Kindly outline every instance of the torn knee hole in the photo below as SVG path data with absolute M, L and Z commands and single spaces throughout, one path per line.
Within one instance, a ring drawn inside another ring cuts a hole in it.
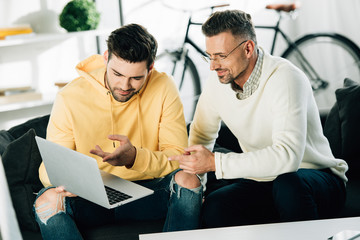
M 181 171 L 177 172 L 174 179 L 177 184 L 182 187 L 189 189 L 189 190 L 197 188 L 201 185 L 199 178 L 195 175 L 193 174 L 185 173 L 184 171 Z
M 35 204 L 35 209 L 37 214 L 41 221 L 45 222 L 51 217 L 60 212 L 64 212 L 65 207 L 64 206 L 65 197 L 60 194 L 56 194 L 55 198 L 51 198 L 54 200 L 49 199 L 44 196 L 40 196 L 37 200 Z

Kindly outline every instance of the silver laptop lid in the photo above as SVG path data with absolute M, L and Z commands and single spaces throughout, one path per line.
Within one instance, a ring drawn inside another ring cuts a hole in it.
M 96 161 L 95 159 L 83 154 L 60 145 L 36 136 L 35 138 L 37 143 L 51 184 L 55 186 L 64 186 L 65 189 L 70 192 L 103 206 L 109 206 L 109 203 L 106 194 L 103 181 Z
M 93 158 L 60 145 L 36 136 L 36 140 L 48 174 L 51 183 L 55 186 L 64 186 L 66 190 L 88 200 L 107 208 L 113 208 L 152 194 L 154 191 L 133 182 L 129 181 L 99 170 L 96 160 Z M 107 196 L 104 185 L 131 196 L 131 198 L 126 199 L 111 205 Z

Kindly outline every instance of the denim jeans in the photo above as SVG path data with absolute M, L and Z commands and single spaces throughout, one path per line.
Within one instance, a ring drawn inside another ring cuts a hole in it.
M 35 218 L 39 225 L 43 239 L 83 239 L 78 228 L 84 227 L 88 228 L 124 220 L 152 220 L 165 219 L 163 231 L 174 231 L 195 229 L 200 226 L 200 218 L 202 199 L 202 186 L 191 190 L 181 187 L 175 182 L 174 177 L 177 170 L 165 177 L 152 180 L 137 181 L 138 184 L 154 190 L 154 194 L 113 209 L 107 209 L 84 199 L 80 197 L 66 197 L 64 203 L 64 211 L 59 212 L 46 220 L 41 219 L 36 212 L 34 207 Z M 48 189 L 44 188 L 39 193 L 37 198 Z

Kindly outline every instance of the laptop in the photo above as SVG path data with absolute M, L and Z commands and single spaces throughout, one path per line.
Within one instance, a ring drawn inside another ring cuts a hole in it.
M 55 186 L 63 186 L 65 190 L 77 195 L 87 200 L 109 209 L 125 204 L 152 194 L 153 190 L 144 187 L 140 185 L 113 175 L 99 169 L 97 162 L 95 159 L 86 155 L 60 145 L 37 136 L 35 136 L 36 141 L 51 184 Z

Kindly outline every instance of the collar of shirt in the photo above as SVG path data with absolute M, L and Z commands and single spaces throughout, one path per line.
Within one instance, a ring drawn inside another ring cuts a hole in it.
M 258 87 L 260 82 L 260 78 L 262 70 L 263 56 L 264 55 L 262 49 L 260 48 L 258 48 L 258 56 L 257 61 L 253 70 L 249 78 L 245 83 L 242 90 L 237 91 L 236 96 L 239 100 L 242 100 L 247 98 L 253 94 L 256 90 Z

